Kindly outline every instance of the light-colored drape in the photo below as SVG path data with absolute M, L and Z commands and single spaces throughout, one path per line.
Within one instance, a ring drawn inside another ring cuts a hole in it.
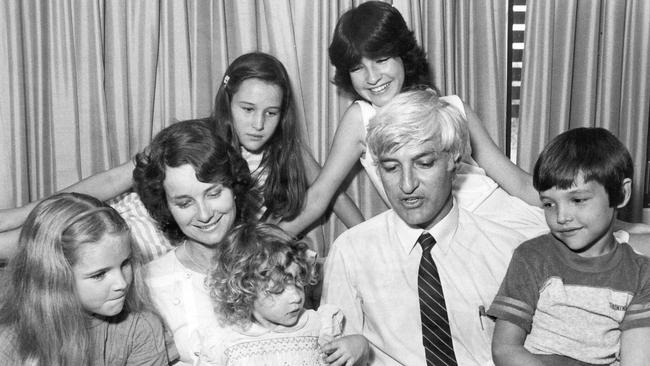
M 434 75 L 436 85 L 443 94 L 456 94 L 473 108 L 482 119 L 491 136 L 499 146 L 504 147 L 505 143 L 506 110 L 507 106 L 506 96 L 507 48 L 507 24 L 508 0 L 486 0 L 482 1 L 464 0 L 424 1 L 427 6 L 422 37 Z
M 328 61 L 327 50 L 338 16 L 360 1 L 249 0 L 223 1 L 171 0 L 26 0 L 7 0 L 0 3 L 0 106 L 0 207 L 11 207 L 48 195 L 81 179 L 124 162 L 147 145 L 155 133 L 177 120 L 207 116 L 212 109 L 213 99 L 228 63 L 243 53 L 258 50 L 273 54 L 283 62 L 291 77 L 305 140 L 321 164 L 325 161 L 339 118 L 351 101 L 340 96 L 330 81 L 334 71 Z M 428 55 L 437 86 L 445 94 L 457 94 L 472 106 L 484 120 L 494 139 L 503 142 L 505 119 L 506 0 L 394 0 L 393 5 L 400 10 Z M 363 173 L 358 169 L 350 177 L 346 189 L 368 218 L 386 208 Z M 333 216 L 325 219 L 324 246 L 328 245 L 345 227 Z
M 528 0 L 527 5 L 524 60 L 523 65 L 521 97 L 521 117 L 518 152 L 519 165 L 530 172 L 539 153 L 551 139 L 567 129 L 578 127 L 603 127 L 613 132 L 629 149 L 633 158 L 635 171 L 632 199 L 623 217 L 632 221 L 640 221 L 642 208 L 650 103 L 650 2 L 643 0 L 609 0 L 599 1 L 577 0 Z

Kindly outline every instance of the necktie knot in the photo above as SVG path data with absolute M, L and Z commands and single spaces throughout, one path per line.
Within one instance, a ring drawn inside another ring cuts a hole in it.
M 437 243 L 431 234 L 425 231 L 420 235 L 420 236 L 417 241 L 421 246 L 424 254 L 430 251 L 432 247 Z

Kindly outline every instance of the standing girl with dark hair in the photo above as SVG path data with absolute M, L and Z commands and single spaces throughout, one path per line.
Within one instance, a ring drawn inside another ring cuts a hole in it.
M 21 233 L 18 253 L 9 263 L 3 303 L 0 309 L 0 364 L 7 365 L 25 364 L 36 365 L 167 365 L 162 323 L 153 313 L 141 273 L 141 258 L 131 239 L 128 226 L 117 212 L 94 198 L 80 194 L 64 193 L 50 197 L 39 204 L 29 215 Z
M 300 129 L 295 114 L 292 92 L 288 75 L 283 65 L 276 58 L 264 53 L 248 53 L 234 60 L 225 73 L 222 85 L 219 89 L 215 99 L 213 116 L 218 133 L 240 150 L 257 182 L 258 186 L 263 187 L 264 202 L 268 213 L 277 216 L 292 218 L 300 211 L 307 186 L 307 167 L 304 162 L 315 163 L 309 152 L 300 141 L 299 134 Z M 310 172 L 311 181 L 315 179 L 317 172 Z

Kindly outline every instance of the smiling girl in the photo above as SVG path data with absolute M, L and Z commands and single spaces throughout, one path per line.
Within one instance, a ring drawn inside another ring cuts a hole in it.
M 167 365 L 162 323 L 152 312 L 141 274 L 141 259 L 130 237 L 129 228 L 117 212 L 94 198 L 79 194 L 62 193 L 44 200 L 29 215 L 21 233 L 19 251 L 9 264 L 4 299 L 0 313 L 0 364 L 69 365 Z

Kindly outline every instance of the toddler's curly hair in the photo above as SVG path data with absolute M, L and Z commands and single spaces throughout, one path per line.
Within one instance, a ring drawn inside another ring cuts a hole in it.
M 265 223 L 247 223 L 235 227 L 222 245 L 213 267 L 206 280 L 211 296 L 215 304 L 215 311 L 222 325 L 237 325 L 246 329 L 252 322 L 253 305 L 260 293 L 280 294 L 288 284 L 294 284 L 299 287 L 316 284 L 315 257 L 311 255 L 306 243 L 299 241 L 276 225 Z M 297 267 L 297 271 L 288 271 L 294 263 Z

